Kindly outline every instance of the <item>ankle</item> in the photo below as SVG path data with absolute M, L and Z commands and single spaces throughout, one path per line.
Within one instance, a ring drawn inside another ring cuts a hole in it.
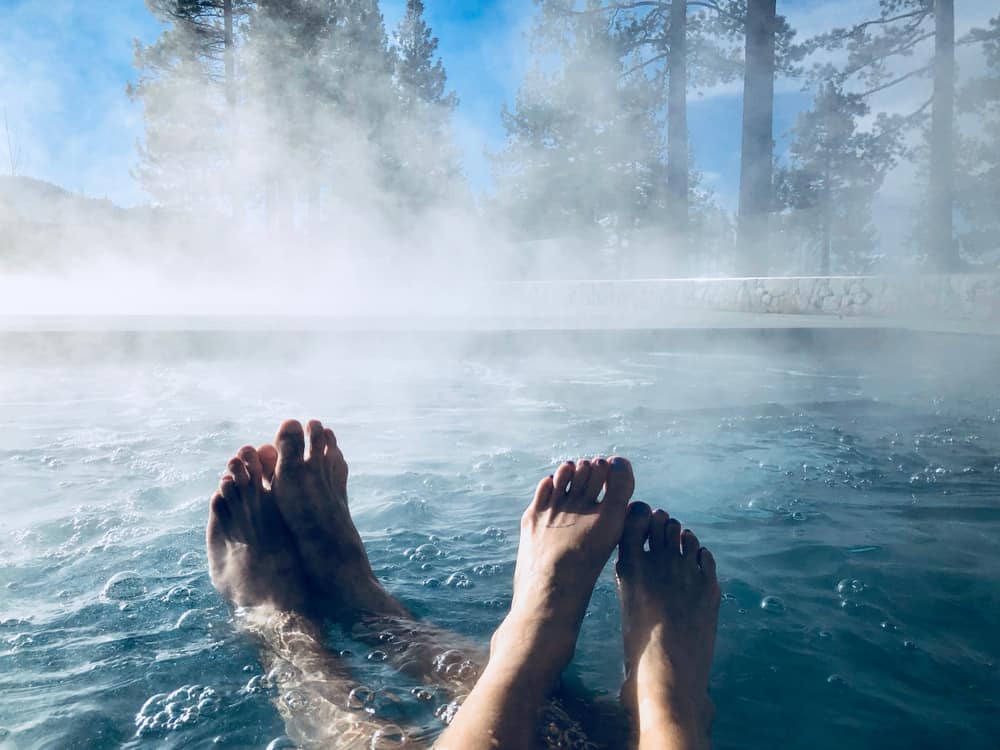
M 529 681 L 545 685 L 546 689 L 554 683 L 571 660 L 575 649 L 576 633 L 554 624 L 555 620 L 542 612 L 527 612 L 512 610 L 497 629 L 491 640 L 488 667 L 493 667 L 495 671 L 512 671 L 524 676 Z
M 661 685 L 653 689 L 637 686 L 633 687 L 633 704 L 626 707 L 633 712 L 639 740 L 638 749 L 669 747 L 686 750 L 703 750 L 711 746 L 711 729 L 714 717 L 714 708 L 707 694 L 693 695 L 673 690 L 668 686 Z M 664 737 L 671 739 L 666 743 Z

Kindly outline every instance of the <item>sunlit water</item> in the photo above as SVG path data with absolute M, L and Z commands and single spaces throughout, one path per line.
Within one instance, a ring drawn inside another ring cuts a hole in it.
M 254 360 L 250 338 L 244 356 L 1 367 L 0 383 L 0 746 L 14 748 L 212 747 L 263 748 L 285 732 L 251 643 L 242 637 L 207 579 L 203 541 L 207 500 L 227 459 L 243 442 L 268 440 L 282 417 L 320 417 L 335 427 L 351 466 L 351 504 L 377 573 L 418 614 L 485 642 L 509 605 L 519 516 L 537 480 L 564 458 L 617 452 L 633 459 L 640 498 L 665 508 L 695 530 L 717 556 L 724 595 L 713 683 L 718 747 L 995 748 L 1000 732 L 997 659 L 1000 648 L 1000 424 L 1000 395 L 989 373 L 971 374 L 956 360 L 950 379 L 916 368 L 865 370 L 863 351 L 843 358 L 796 354 L 679 353 L 655 341 L 611 353 L 485 355 L 483 346 L 437 357 L 398 353 L 356 355 L 326 347 L 316 361 Z M 592 601 L 572 671 L 592 691 L 614 696 L 620 676 L 619 615 L 610 570 L 605 570 Z M 410 695 L 414 682 L 366 661 L 358 651 L 357 680 L 377 695 L 368 708 L 398 723 L 436 730 L 444 690 L 426 702 Z M 170 722 L 149 720 L 172 700 Z M 334 632 L 332 646 L 359 650 Z

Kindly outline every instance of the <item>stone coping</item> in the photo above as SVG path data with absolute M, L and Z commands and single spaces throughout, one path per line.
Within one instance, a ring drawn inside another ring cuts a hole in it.
M 529 304 L 540 286 L 558 287 L 567 303 L 590 310 L 622 313 L 671 309 L 791 315 L 831 315 L 841 317 L 888 317 L 929 316 L 957 319 L 1000 320 L 1000 274 L 952 274 L 954 275 L 771 277 L 511 282 L 501 286 L 505 294 Z

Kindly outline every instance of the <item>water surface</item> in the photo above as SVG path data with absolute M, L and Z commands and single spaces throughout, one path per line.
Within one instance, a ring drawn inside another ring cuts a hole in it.
M 608 350 L 577 342 L 529 357 L 524 347 L 496 352 L 487 344 L 421 354 L 421 346 L 373 348 L 361 353 L 333 346 L 287 361 L 257 351 L 249 334 L 234 353 L 197 356 L 89 357 L 42 365 L 23 359 L 0 366 L 0 744 L 12 748 L 264 747 L 284 731 L 251 644 L 240 635 L 207 578 L 202 539 L 208 499 L 228 457 L 244 442 L 269 440 L 280 419 L 319 417 L 333 427 L 351 465 L 351 504 L 377 574 L 417 613 L 485 643 L 509 604 L 519 516 L 537 480 L 566 458 L 617 453 L 633 459 L 640 498 L 665 508 L 695 530 L 717 557 L 724 591 L 714 683 L 717 747 L 994 748 L 999 732 L 1000 577 L 1000 397 L 990 371 L 938 359 L 933 367 L 863 352 L 678 350 L 655 338 Z M 613 696 L 620 678 L 618 609 L 609 569 L 595 591 L 572 671 L 592 691 Z M 389 718 L 437 730 L 436 705 L 409 699 L 412 681 L 357 658 L 357 679 L 383 696 L 375 707 Z M 149 726 L 150 698 L 173 692 L 182 705 L 202 705 L 165 726 Z

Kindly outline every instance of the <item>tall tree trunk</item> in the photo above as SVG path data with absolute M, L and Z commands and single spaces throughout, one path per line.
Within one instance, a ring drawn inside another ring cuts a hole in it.
M 767 248 L 769 215 L 772 205 L 773 113 L 775 64 L 776 0 L 748 0 L 745 35 L 746 41 L 742 128 L 741 163 L 738 220 L 738 272 L 744 275 L 760 275 L 766 273 L 768 268 Z
M 930 143 L 930 207 L 929 216 L 931 224 L 929 233 L 931 262 L 936 271 L 946 272 L 957 270 L 958 260 L 953 235 L 954 104 L 955 90 L 954 70 L 955 66 L 954 0 L 935 0 L 935 47 L 932 115 Z
M 682 263 L 690 264 L 688 239 L 689 219 L 689 151 L 687 117 L 687 51 L 686 44 L 687 22 L 687 0 L 672 0 L 668 38 L 669 52 L 667 69 L 668 79 L 667 164 L 667 183 L 671 224 L 671 231 L 678 240 L 682 248 Z
M 235 80 L 235 60 L 233 26 L 233 13 L 232 0 L 224 0 L 223 5 L 224 35 L 225 90 L 227 103 L 230 108 L 234 108 L 236 103 Z
M 228 110 L 229 157 L 230 168 L 237 160 L 237 152 L 240 141 L 239 128 L 236 111 L 237 98 L 236 93 L 235 49 L 234 33 L 233 0 L 223 0 L 224 59 L 225 79 L 225 97 Z M 228 190 L 232 217 L 242 218 L 243 206 L 241 195 L 242 186 L 235 184 L 232 179 L 235 171 L 231 168 L 229 172 L 230 182 Z
M 832 236 L 833 206 L 831 181 L 832 177 L 831 155 L 829 149 L 826 154 L 824 168 L 825 168 L 822 205 L 822 240 L 820 274 L 824 276 L 831 275 Z

